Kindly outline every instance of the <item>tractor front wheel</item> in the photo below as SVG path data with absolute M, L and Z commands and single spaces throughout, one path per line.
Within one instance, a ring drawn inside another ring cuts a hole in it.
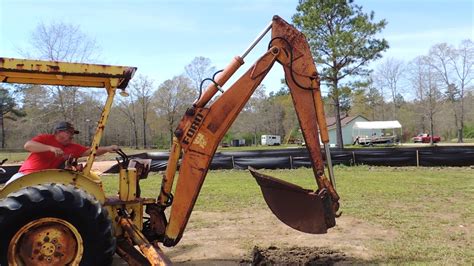
M 107 212 L 96 199 L 86 192 L 71 185 L 53 184 L 46 184 L 21 189 L 8 195 L 8 197 L 0 200 L 0 226 L 2 230 L 0 236 L 0 265 L 100 265 L 109 264 L 115 249 L 115 239 L 112 232 L 112 227 Z

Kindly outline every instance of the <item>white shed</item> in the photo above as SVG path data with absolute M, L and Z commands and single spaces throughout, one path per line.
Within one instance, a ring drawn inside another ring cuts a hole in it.
M 358 116 L 348 116 L 341 119 L 342 134 L 343 140 L 343 145 L 352 144 L 353 140 L 352 139 L 352 134 L 353 128 L 356 122 L 359 122 L 370 121 L 361 115 L 356 115 Z M 337 143 L 336 136 L 336 121 L 335 117 L 327 117 L 326 119 L 327 123 L 330 143 L 331 146 L 333 146 Z

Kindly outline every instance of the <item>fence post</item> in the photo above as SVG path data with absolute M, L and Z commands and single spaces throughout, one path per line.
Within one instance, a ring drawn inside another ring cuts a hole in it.
M 356 152 L 352 151 L 353 163 L 355 166 L 356 164 L 356 160 L 355 153 Z
M 417 148 L 416 153 L 416 166 L 419 167 L 419 152 Z
M 293 169 L 293 159 L 291 155 L 289 156 L 290 162 L 290 169 Z
M 232 165 L 232 169 L 236 169 L 235 168 L 234 156 L 231 156 Z

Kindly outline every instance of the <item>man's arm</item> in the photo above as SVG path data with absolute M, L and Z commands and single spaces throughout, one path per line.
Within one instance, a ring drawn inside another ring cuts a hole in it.
M 116 145 L 112 145 L 108 146 L 100 147 L 97 149 L 96 155 L 99 156 L 109 152 L 113 152 L 118 150 L 120 148 Z M 91 151 L 91 149 L 89 148 L 80 156 L 83 157 L 90 155 Z
M 25 143 L 24 148 L 30 152 L 36 152 L 34 153 L 45 152 L 50 152 L 54 153 L 56 157 L 59 157 L 63 155 L 63 150 L 59 148 L 41 143 L 36 141 L 30 140 Z

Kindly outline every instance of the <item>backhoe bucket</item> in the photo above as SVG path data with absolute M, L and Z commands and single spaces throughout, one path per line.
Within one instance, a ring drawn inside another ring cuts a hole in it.
M 328 228 L 335 226 L 335 214 L 332 208 L 332 200 L 325 189 L 314 192 L 291 183 L 266 175 L 256 172 L 254 168 L 249 167 L 250 171 L 261 188 L 265 201 L 274 214 L 285 224 L 299 231 L 314 234 L 322 234 L 326 233 Z

